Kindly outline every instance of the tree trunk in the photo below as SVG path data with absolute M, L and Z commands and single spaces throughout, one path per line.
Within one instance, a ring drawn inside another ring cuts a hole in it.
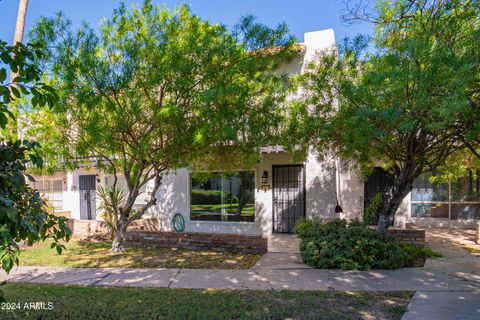
M 28 0 L 20 0 L 19 3 L 16 25 L 13 44 L 15 45 L 18 42 L 22 43 L 23 39 L 24 30 L 26 14 L 28 5 Z
M 415 167 L 406 165 L 397 175 L 394 180 L 394 184 L 389 194 L 383 194 L 380 208 L 379 221 L 378 219 L 377 231 L 381 234 L 386 234 L 388 228 L 392 225 L 394 217 L 401 203 L 411 190 L 414 182 L 418 175 L 419 170 Z
M 130 215 L 135 200 L 138 195 L 138 188 L 132 191 L 131 195 L 129 195 L 126 205 L 120 209 L 120 218 L 116 220 L 118 221 L 117 227 L 110 252 L 115 253 L 125 253 L 125 250 L 123 246 L 125 238 L 127 228 L 131 223 L 137 219 L 141 218 L 147 210 L 151 207 L 156 204 L 156 200 L 155 195 L 161 183 L 162 179 L 161 175 L 157 175 L 154 179 L 154 185 L 150 194 L 150 200 L 141 208 L 136 210 L 136 212 L 132 215 Z
M 391 196 L 387 195 L 383 195 L 381 208 L 377 227 L 377 231 L 382 234 L 386 234 L 388 229 L 392 224 L 394 216 L 404 198 L 408 194 L 409 190 L 407 191 L 397 192 Z
M 15 30 L 13 42 L 13 45 L 23 42 L 24 29 L 25 25 L 25 21 L 28 3 L 28 0 L 19 0 L 19 5 L 18 10 Z M 12 71 L 10 73 L 10 96 L 14 96 L 11 87 L 16 86 L 13 81 L 17 76 L 18 74 Z M 11 132 L 15 137 L 18 135 L 17 131 L 18 129 L 16 120 L 11 122 L 12 128 Z M 17 104 L 11 102 L 9 105 L 9 110 L 15 115 L 17 115 Z
M 125 253 L 125 250 L 123 246 L 128 225 L 128 221 L 119 221 L 119 225 L 117 227 L 110 252 L 115 253 Z

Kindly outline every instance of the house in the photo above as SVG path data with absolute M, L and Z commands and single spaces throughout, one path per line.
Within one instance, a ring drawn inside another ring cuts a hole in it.
M 177 213 L 182 214 L 186 221 L 185 230 L 194 232 L 250 234 L 255 235 L 268 235 L 272 233 L 292 233 L 295 222 L 302 217 L 343 218 L 351 219 L 357 217 L 361 218 L 368 198 L 375 193 L 385 190 L 392 183 L 387 173 L 380 168 L 376 169 L 367 181 L 363 181 L 353 172 L 345 168 L 340 159 L 328 159 L 319 161 L 314 153 L 309 154 L 305 162 L 294 162 L 280 145 L 263 148 L 260 163 L 251 171 L 240 170 L 234 173 L 211 172 L 207 174 L 192 172 L 184 168 L 165 176 L 157 194 L 157 205 L 148 212 L 149 216 L 158 218 L 162 229 L 170 230 L 172 216 Z M 412 191 L 404 200 L 395 217 L 395 226 L 403 228 L 409 223 L 425 226 L 470 227 L 480 218 L 480 204 L 479 181 L 473 176 L 445 184 L 432 184 L 425 175 L 416 181 Z M 98 202 L 95 191 L 98 186 L 111 184 L 111 177 L 93 168 L 83 167 L 70 172 L 60 173 L 47 177 L 37 177 L 34 186 L 43 193 L 57 212 L 70 212 L 69 216 L 74 219 L 91 220 L 102 219 L 96 209 Z M 335 43 L 334 32 L 330 30 L 305 33 L 301 52 L 293 62 L 282 67 L 282 71 L 300 73 L 308 61 L 319 51 L 332 47 Z M 151 187 L 147 184 L 138 198 L 135 207 L 143 205 Z M 337 198 L 343 209 L 343 213 L 335 213 Z

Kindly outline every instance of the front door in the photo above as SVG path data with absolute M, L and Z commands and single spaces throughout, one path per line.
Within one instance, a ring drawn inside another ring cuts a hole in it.
M 284 165 L 280 166 L 273 166 L 273 233 L 292 233 L 295 224 L 298 219 L 305 217 L 305 170 L 303 165 Z
M 95 191 L 96 192 L 96 175 L 79 175 L 79 185 L 80 207 L 80 219 L 85 220 L 95 220 L 96 218 Z

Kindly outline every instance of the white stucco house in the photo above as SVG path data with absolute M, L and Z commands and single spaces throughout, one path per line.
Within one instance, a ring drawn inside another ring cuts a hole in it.
M 363 181 L 354 173 L 343 167 L 341 159 L 328 159 L 320 162 L 312 152 L 304 162 L 293 162 L 291 157 L 279 145 L 263 149 L 260 162 L 252 171 L 240 171 L 234 174 L 225 175 L 220 172 L 201 177 L 185 168 L 165 176 L 156 196 L 157 204 L 148 214 L 159 219 L 162 229 L 169 230 L 172 217 L 177 213 L 182 214 L 186 223 L 184 231 L 218 233 L 233 233 L 259 235 L 269 235 L 273 233 L 291 233 L 296 220 L 303 217 L 348 218 L 362 217 L 366 198 L 388 186 L 390 177 L 378 167 L 368 181 Z M 421 226 L 471 227 L 480 217 L 480 204 L 479 181 L 472 176 L 447 184 L 432 185 L 425 175 L 416 182 L 412 191 L 404 200 L 396 215 L 395 222 L 396 227 L 404 228 L 406 224 L 411 222 Z M 35 187 L 43 193 L 57 212 L 68 212 L 72 218 L 89 220 L 102 219 L 96 209 L 97 201 L 95 191 L 99 185 L 108 185 L 111 178 L 96 169 L 79 168 L 71 172 L 60 173 L 47 177 L 36 176 Z M 335 43 L 334 31 L 330 29 L 305 33 L 302 50 L 294 61 L 281 68 L 291 73 L 300 73 L 308 61 L 319 51 L 332 47 Z M 137 205 L 141 206 L 151 187 L 147 184 L 142 195 L 138 197 Z M 336 197 L 343 208 L 343 213 L 335 213 Z

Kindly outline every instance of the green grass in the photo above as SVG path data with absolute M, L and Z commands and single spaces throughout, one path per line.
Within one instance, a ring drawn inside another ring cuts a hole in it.
M 197 214 L 216 213 L 220 214 L 223 208 L 228 214 L 236 214 L 236 209 L 237 211 L 238 204 L 198 204 L 190 206 L 191 210 L 191 214 Z M 255 208 L 254 204 L 244 205 L 241 214 L 250 216 L 255 214 Z
M 197 268 L 220 269 L 249 269 L 257 262 L 261 255 L 257 254 L 252 254 L 232 253 L 228 252 L 224 253 L 208 251 L 196 251 L 172 248 L 161 248 L 150 246 L 126 245 L 126 254 L 113 254 L 109 252 L 111 246 L 111 242 L 93 242 L 72 240 L 64 245 L 68 248 L 61 255 L 57 255 L 55 250 L 50 249 L 51 242 L 47 241 L 37 246 L 22 250 L 20 257 L 21 265 L 46 266 L 71 267 L 116 267 L 139 268 Z
M 400 319 L 414 292 L 356 292 L 334 291 L 247 291 L 175 289 L 117 288 L 50 285 L 38 284 L 12 284 L 5 285 L 6 301 L 20 303 L 22 309 L 25 302 L 52 302 L 53 310 L 16 310 L 15 312 L 0 310 L 0 318 L 5 319 L 131 319 L 285 319 Z

